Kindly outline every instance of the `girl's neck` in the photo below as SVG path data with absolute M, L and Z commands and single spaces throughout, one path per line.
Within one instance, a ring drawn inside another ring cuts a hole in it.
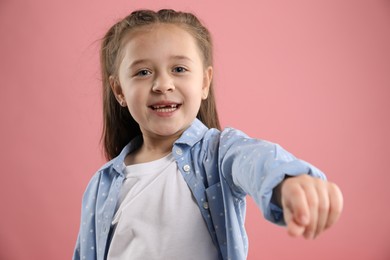
M 179 137 L 174 137 L 168 138 L 164 137 L 156 138 L 151 138 L 147 135 L 143 135 L 143 141 L 142 145 L 138 149 L 131 153 L 126 156 L 125 163 L 126 165 L 130 165 L 135 164 L 144 163 L 156 160 L 161 158 L 169 154 L 172 150 L 173 144 Z

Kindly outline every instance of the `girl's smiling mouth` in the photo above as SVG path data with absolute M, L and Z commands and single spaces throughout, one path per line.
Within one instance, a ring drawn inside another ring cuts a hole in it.
M 149 106 L 152 110 L 158 113 L 170 113 L 175 111 L 180 108 L 181 104 L 175 103 L 169 103 L 165 104 L 157 104 Z

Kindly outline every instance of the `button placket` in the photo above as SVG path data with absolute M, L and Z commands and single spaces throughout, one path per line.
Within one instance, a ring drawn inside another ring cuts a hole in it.
M 183 166 L 183 169 L 188 175 L 191 169 L 190 165 L 187 164 Z
M 183 152 L 180 148 L 177 148 L 175 152 L 177 152 L 175 153 L 180 156 L 184 153 Z

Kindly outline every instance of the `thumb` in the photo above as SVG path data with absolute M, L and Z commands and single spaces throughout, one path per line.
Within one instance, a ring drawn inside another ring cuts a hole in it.
M 295 220 L 294 215 L 289 208 L 285 208 L 287 209 L 284 209 L 284 218 L 287 228 L 287 230 L 288 234 L 294 237 L 300 236 L 303 235 L 303 234 L 305 230 L 305 225 L 303 225 Z
M 305 198 L 305 193 L 300 186 L 296 186 L 290 189 L 286 189 L 282 201 L 284 214 L 284 218 L 286 223 L 289 235 L 296 236 L 302 235 L 304 231 L 306 226 L 310 223 L 309 214 L 309 207 Z

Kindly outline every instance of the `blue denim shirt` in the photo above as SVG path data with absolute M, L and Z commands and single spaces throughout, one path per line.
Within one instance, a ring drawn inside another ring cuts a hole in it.
M 284 179 L 286 175 L 293 176 L 301 174 L 309 174 L 316 177 L 325 178 L 322 172 L 313 166 L 296 158 L 276 144 L 261 140 L 251 138 L 239 130 L 228 128 L 222 131 L 207 128 L 203 123 L 196 119 L 192 124 L 173 145 L 172 151 L 182 175 L 195 198 L 213 241 L 220 253 L 220 259 L 246 259 L 248 251 L 248 241 L 244 225 L 246 205 L 245 197 L 250 194 L 267 219 L 278 224 L 284 224 L 282 210 L 271 202 L 273 189 Z M 141 139 L 135 139 L 126 146 L 118 156 L 104 165 L 92 178 L 85 192 L 82 203 L 81 224 L 73 259 L 104 259 L 110 242 L 109 235 L 112 219 L 117 205 L 118 197 L 124 177 L 124 160 L 127 154 L 135 150 L 141 143 Z

